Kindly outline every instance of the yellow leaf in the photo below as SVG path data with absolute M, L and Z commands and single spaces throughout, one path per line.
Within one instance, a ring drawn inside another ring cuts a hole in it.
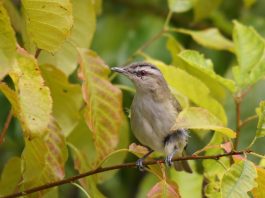
M 255 198 L 264 198 L 265 196 L 265 170 L 262 168 L 258 168 L 258 167 L 256 168 L 258 177 L 256 178 L 257 186 L 258 187 L 255 187 L 252 191 Z

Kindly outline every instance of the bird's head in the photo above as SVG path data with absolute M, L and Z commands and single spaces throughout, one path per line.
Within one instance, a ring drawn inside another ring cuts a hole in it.
M 137 91 L 142 91 L 153 90 L 166 85 L 164 78 L 161 72 L 157 67 L 152 64 L 145 62 L 137 62 L 139 63 L 134 63 L 124 67 L 115 67 L 111 68 L 111 70 L 122 74 L 128 77 L 133 82 L 136 87 Z

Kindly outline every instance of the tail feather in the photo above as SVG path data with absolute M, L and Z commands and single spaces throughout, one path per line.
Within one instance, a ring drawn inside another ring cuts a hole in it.
M 175 169 L 178 171 L 184 171 L 188 173 L 192 173 L 192 170 L 188 163 L 188 161 L 175 161 L 174 164 Z

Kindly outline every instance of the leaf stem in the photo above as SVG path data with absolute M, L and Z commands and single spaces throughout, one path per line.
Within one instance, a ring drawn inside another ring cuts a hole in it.
M 251 116 L 250 116 L 241 122 L 240 125 L 241 128 L 251 121 L 252 121 L 258 118 L 258 115 L 253 115 Z
M 0 135 L 0 144 L 2 144 L 4 140 L 4 138 L 6 134 L 12 119 L 12 116 L 13 114 L 11 109 L 9 112 L 3 128 Z
M 236 137 L 234 143 L 234 149 L 237 150 L 239 142 L 240 134 L 241 124 L 240 111 L 240 107 L 242 99 L 240 96 L 235 96 L 234 99 L 236 107 Z
M 80 174 L 61 180 L 39 186 L 12 194 L 0 197 L 1 198 L 12 198 L 16 197 L 25 196 L 32 193 L 48 189 L 57 186 L 69 183 L 71 183 L 79 179 L 99 173 L 108 171 L 113 170 L 127 168 L 135 168 L 137 163 L 133 162 L 129 162 L 131 163 L 126 163 L 112 166 L 104 167 L 105 168 L 100 167 L 96 169 Z M 241 155 L 245 153 L 251 153 L 253 152 L 249 150 L 246 150 L 242 151 L 233 151 L 229 153 L 219 154 L 220 155 L 204 156 L 189 156 L 177 158 L 175 158 L 171 161 L 179 161 L 194 160 L 198 160 L 211 159 L 216 160 L 222 157 L 234 155 Z M 159 160 L 153 160 L 146 161 L 142 164 L 144 165 L 151 165 L 165 163 L 163 159 L 157 159 Z

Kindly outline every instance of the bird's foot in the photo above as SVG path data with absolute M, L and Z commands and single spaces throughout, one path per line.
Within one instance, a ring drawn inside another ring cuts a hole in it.
M 139 158 L 136 162 L 136 166 L 139 170 L 143 172 L 144 170 L 145 172 L 145 167 L 143 163 L 145 158 Z
M 171 166 L 173 165 L 172 159 L 174 155 L 173 153 L 168 155 L 167 155 L 165 159 L 165 164 L 170 167 Z

